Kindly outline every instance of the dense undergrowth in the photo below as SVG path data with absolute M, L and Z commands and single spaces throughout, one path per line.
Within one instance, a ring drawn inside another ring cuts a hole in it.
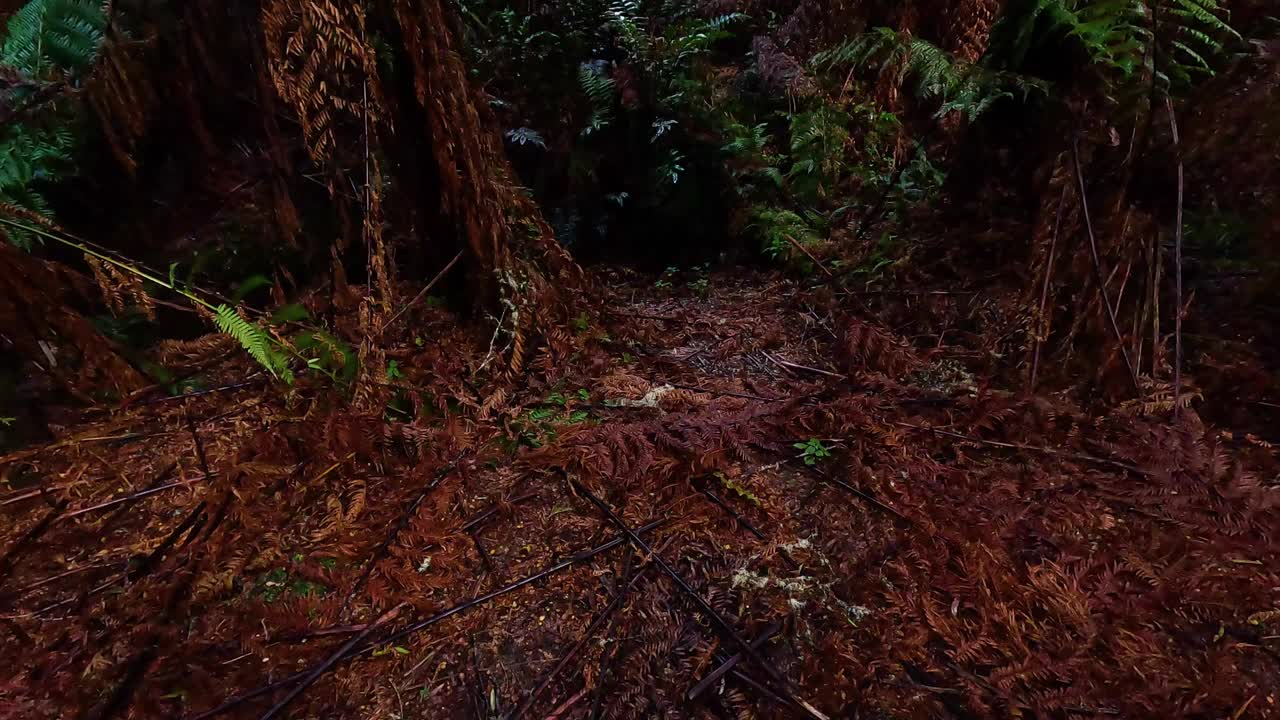
M 0 10 L 0 601 L 0 648 L 16 661 L 0 683 L 0 717 L 1075 717 L 1271 717 L 1278 698 L 1277 420 L 1275 320 L 1280 24 L 1265 3 L 1208 0 L 802 1 L 195 0 L 192 4 L 33 0 Z

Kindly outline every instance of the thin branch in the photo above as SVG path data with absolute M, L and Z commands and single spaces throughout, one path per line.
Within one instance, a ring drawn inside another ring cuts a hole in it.
M 1118 343 L 1120 351 L 1134 387 L 1138 394 L 1143 394 L 1137 373 L 1131 362 L 1123 336 L 1119 327 L 1115 309 L 1109 297 L 1088 205 L 1085 183 L 1079 157 L 1079 137 L 1073 134 L 1072 141 L 1073 164 L 1082 211 L 1086 226 L 1096 282 L 1108 316 L 1109 323 Z
M 881 501 L 874 496 L 842 480 L 828 475 L 824 473 L 819 473 L 820 477 L 824 480 L 852 494 L 877 508 L 908 522 L 912 522 L 909 518 L 899 511 Z
M 191 485 L 209 479 L 208 475 L 201 476 L 185 480 L 173 482 L 80 509 L 64 514 L 59 520 L 66 520 L 86 514 L 106 509 L 124 503 L 140 499 L 171 489 Z
M 1062 188 L 1057 210 L 1054 228 L 1047 260 L 1037 319 L 1038 325 L 1035 340 L 1028 391 L 1034 391 L 1037 381 L 1040 356 L 1042 344 L 1047 338 L 1052 319 L 1046 317 L 1046 310 L 1051 283 L 1057 244 L 1063 219 L 1065 205 L 1069 184 L 1064 182 Z
M 697 488 L 710 500 L 733 518 L 739 526 L 746 530 L 761 541 L 767 541 L 766 536 L 743 517 L 707 488 L 705 487 Z
M 416 515 L 418 509 L 431 491 L 456 469 L 461 461 L 471 453 L 464 452 L 459 454 L 438 471 L 431 480 L 426 484 L 400 516 L 390 527 L 384 538 L 365 563 L 361 573 L 344 598 L 342 610 L 345 611 L 346 607 L 360 590 L 371 575 L 375 566 L 385 555 L 396 538 Z
M 359 633 L 344 644 L 324 661 L 310 670 L 296 686 L 271 708 L 261 716 L 261 720 L 270 720 L 282 711 L 289 704 L 318 680 L 322 675 L 339 662 L 357 645 L 376 629 L 393 620 L 405 605 L 401 604 L 385 613 Z
M 708 674 L 685 694 L 686 701 L 693 702 L 700 695 L 726 674 L 733 670 L 745 657 L 742 653 L 738 652 Z M 751 642 L 752 647 L 757 650 L 781 630 L 781 625 L 777 623 L 772 623 Z
M 133 402 L 126 401 L 120 408 L 149 406 L 187 400 L 198 397 L 241 389 L 255 385 L 266 377 L 265 371 L 260 371 L 250 376 L 248 380 L 198 391 L 148 400 Z M 156 386 L 145 388 L 141 392 L 153 390 Z
M 937 428 L 924 426 L 903 422 L 895 422 L 900 426 L 934 433 L 979 444 L 1003 448 L 1037 452 L 1067 459 L 1104 465 L 1138 474 L 1145 475 L 1150 474 L 1134 465 L 1111 459 L 1079 453 L 1066 452 L 1053 448 L 990 440 L 965 435 Z
M 346 660 L 374 649 L 391 644 L 455 615 L 488 602 L 590 560 L 627 542 L 626 535 L 619 535 L 597 547 L 577 553 L 534 574 L 500 588 L 455 605 L 432 616 L 413 623 L 379 640 L 350 648 L 339 660 Z M 230 699 L 211 709 L 190 717 L 188 720 L 203 720 L 223 714 L 240 705 L 298 681 L 307 676 L 308 671 L 302 671 Z M 649 523 L 634 532 L 641 534 L 646 533 L 671 521 L 671 518 L 663 518 Z
M 775 356 L 765 351 L 761 351 L 766 357 L 783 368 L 795 370 L 800 370 L 808 372 L 841 379 L 847 379 L 846 376 L 827 370 L 795 363 Z
M 596 633 L 612 616 L 625 601 L 631 590 L 643 576 L 648 568 L 648 564 L 636 571 L 626 583 L 619 589 L 610 603 L 595 617 L 582 636 L 544 677 L 535 688 L 507 718 L 507 720 L 519 720 L 533 705 L 570 661 L 580 653 L 585 645 L 595 637 Z M 659 551 L 669 545 L 673 538 L 669 538 Z
M 570 484 L 602 512 L 625 536 L 636 548 L 651 555 L 660 568 L 673 580 L 680 592 L 691 599 L 699 610 L 705 615 L 724 638 L 737 644 L 750 659 L 768 674 L 773 681 L 777 683 L 784 696 L 803 707 L 807 715 L 818 720 L 826 720 L 826 716 L 804 700 L 797 698 L 791 689 L 791 684 L 777 669 L 761 655 L 700 595 L 689 585 L 686 580 L 644 541 L 605 503 L 577 480 L 570 478 Z
M 1173 395 L 1174 400 L 1173 415 L 1175 422 L 1181 415 L 1181 372 L 1183 348 L 1182 344 L 1183 296 L 1183 222 L 1185 179 L 1178 126 L 1172 100 L 1166 96 L 1166 107 L 1171 128 L 1174 151 L 1177 161 L 1177 200 L 1175 230 L 1175 266 L 1176 288 L 1175 319 L 1175 349 Z
M 382 333 L 385 333 L 397 319 L 429 293 L 429 292 L 448 272 L 463 256 L 464 251 L 459 251 L 444 268 L 439 271 L 428 283 L 425 287 L 389 319 L 382 327 Z
M 797 241 L 789 234 L 784 233 L 783 236 L 787 241 L 806 256 L 829 277 L 834 279 L 835 275 L 830 271 L 824 263 L 815 256 L 806 248 Z

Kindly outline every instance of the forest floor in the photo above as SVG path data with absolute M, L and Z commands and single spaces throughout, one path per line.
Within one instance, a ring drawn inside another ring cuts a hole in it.
M 1097 415 L 1066 400 L 977 379 L 984 347 L 968 334 L 943 332 L 919 319 L 961 313 L 975 299 L 939 293 L 864 298 L 865 314 L 840 318 L 795 280 L 748 270 L 651 276 L 607 267 L 592 272 L 608 297 L 603 321 L 580 323 L 584 351 L 560 365 L 534 363 L 522 385 L 495 395 L 467 381 L 493 357 L 490 339 L 465 331 L 443 308 L 416 307 L 385 354 L 386 381 L 358 413 L 323 385 L 277 388 L 219 337 L 160 347 L 172 365 L 196 367 L 209 392 L 178 398 L 140 396 L 110 410 L 67 418 L 61 440 L 0 457 L 5 484 L 0 495 L 0 653 L 11 660 L 0 684 L 0 718 L 269 716 L 274 704 L 280 717 L 362 718 L 941 717 L 1260 717 L 1280 715 L 1280 558 L 1274 553 L 1276 452 L 1260 439 L 1205 427 L 1190 410 L 1176 422 L 1137 403 Z M 339 316 L 339 335 L 356 336 L 353 317 Z

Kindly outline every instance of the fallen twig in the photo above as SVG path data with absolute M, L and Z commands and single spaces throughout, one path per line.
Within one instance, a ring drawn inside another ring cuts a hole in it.
M 66 577 L 88 571 L 111 567 L 113 563 L 97 563 L 70 569 L 28 584 L 14 590 L 14 595 L 20 595 L 39 588 Z
M 700 695 L 726 674 L 732 670 L 746 657 L 739 651 L 729 658 L 723 663 L 709 673 L 686 693 L 686 701 L 693 702 Z M 777 623 L 772 623 L 751 642 L 752 647 L 757 649 L 761 647 L 781 629 L 781 625 Z
M 1145 475 L 1149 473 L 1134 465 L 1115 460 L 1080 453 L 1066 452 L 1053 448 L 1016 443 L 988 440 L 941 429 L 913 424 L 899 421 L 895 423 L 900 426 L 934 433 L 967 441 L 990 446 L 1036 452 L 1069 459 L 1106 465 L 1131 472 Z
M 710 500 L 733 518 L 737 522 L 739 526 L 746 530 L 759 540 L 766 541 L 764 534 L 756 528 L 748 521 L 707 488 L 699 486 L 699 490 Z
M 785 368 L 810 372 L 840 379 L 845 379 L 845 376 L 831 371 L 792 362 L 774 356 L 767 352 L 762 351 L 763 354 L 772 361 Z
M 344 658 L 347 653 L 377 628 L 393 620 L 405 605 L 401 604 L 393 608 L 381 616 L 373 623 L 369 623 L 365 629 L 342 645 L 339 649 L 314 668 L 308 671 L 301 681 L 279 701 L 265 713 L 261 716 L 261 720 L 270 720 L 282 711 L 290 703 L 317 681 L 323 674 Z
M 550 713 L 544 720 L 558 720 L 570 709 L 578 702 L 582 699 L 586 692 L 585 686 Z
M 1045 315 L 1055 259 L 1056 249 L 1063 218 L 1068 188 L 1068 184 L 1064 182 L 1059 200 L 1053 232 L 1047 260 L 1037 319 L 1037 324 L 1029 383 L 1029 390 L 1034 391 L 1037 380 L 1041 347 L 1048 334 L 1050 320 Z
M 819 473 L 820 477 L 824 480 L 846 491 L 867 502 L 877 508 L 908 522 L 912 522 L 909 518 L 894 508 L 884 503 L 874 496 L 842 480 L 828 475 L 824 473 Z
M 384 333 L 390 328 L 395 321 L 424 297 L 448 272 L 462 257 L 464 251 L 459 251 L 448 264 L 438 272 L 418 294 L 416 295 L 389 319 L 383 326 L 381 332 Z
M 496 504 L 461 526 L 460 531 L 465 532 L 469 532 L 475 529 L 501 510 L 503 505 Z M 514 505 L 537 496 L 537 492 L 530 492 L 513 499 L 504 504 L 510 505 Z
M 62 500 L 54 507 L 38 522 L 18 539 L 0 558 L 0 578 L 6 576 L 16 563 L 19 552 L 46 532 L 59 518 L 60 514 L 66 506 L 66 500 Z
M 432 480 L 426 484 L 396 521 L 390 527 L 384 538 L 365 563 L 361 573 L 345 597 L 339 615 L 343 612 L 371 575 L 375 566 L 388 551 L 391 545 L 416 514 L 418 509 L 429 493 L 457 468 L 460 462 L 469 455 L 469 451 L 464 451 L 438 470 Z
M 806 256 L 829 277 L 834 279 L 835 275 L 830 271 L 824 263 L 816 257 L 806 248 L 797 241 L 789 234 L 784 233 L 783 236 L 790 244 L 800 251 Z
M 627 542 L 626 535 L 620 535 L 594 548 L 577 553 L 546 568 L 539 572 L 500 588 L 455 605 L 428 618 L 413 623 L 379 640 L 350 647 L 339 660 L 346 660 L 369 651 L 395 642 L 455 615 L 556 574 L 611 550 Z M 187 720 L 203 720 L 220 715 L 244 703 L 289 685 L 305 677 L 307 670 L 286 677 L 230 699 L 211 709 L 192 716 Z M 634 532 L 640 534 L 646 533 L 669 522 L 671 518 L 663 518 L 649 523 Z
M 1142 395 L 1142 389 L 1135 369 L 1130 359 L 1123 335 L 1119 327 L 1115 310 L 1106 287 L 1106 283 L 1088 206 L 1086 187 L 1079 157 L 1079 135 L 1073 135 L 1072 141 L 1073 165 L 1077 181 L 1079 198 L 1088 236 L 1095 277 L 1111 328 L 1119 345 L 1119 349 L 1137 394 Z
M 159 398 L 131 402 L 126 400 L 119 408 L 150 406 L 191 399 L 204 396 L 241 389 L 255 385 L 267 377 L 263 371 L 250 376 L 247 380 L 198 391 Z M 140 392 L 153 390 L 155 388 L 145 388 Z
M 725 638 L 735 643 L 780 686 L 783 696 L 800 705 L 808 715 L 819 720 L 826 720 L 826 716 L 804 700 L 795 697 L 789 682 L 777 669 L 762 656 L 700 595 L 684 580 L 682 576 L 645 542 L 605 503 L 576 479 L 570 479 L 571 485 L 601 511 L 625 536 L 637 548 L 651 556 L 658 565 L 675 583 L 680 592 L 691 599 L 695 605 L 710 621 Z
M 73 511 L 62 515 L 58 520 L 66 520 L 86 514 L 109 508 L 124 503 L 144 498 L 160 492 L 178 487 L 191 485 L 208 479 L 208 475 L 202 475 L 198 477 L 166 484 L 101 503 Z
M 570 661 L 580 653 L 585 645 L 594 637 L 596 632 L 613 614 L 623 603 L 631 590 L 643 576 L 648 567 L 647 565 L 635 571 L 631 578 L 619 589 L 610 603 L 596 616 L 580 638 L 561 658 L 557 663 L 543 678 L 535 688 L 508 717 L 508 720 L 518 720 L 527 712 Z M 670 537 L 663 548 L 670 544 Z

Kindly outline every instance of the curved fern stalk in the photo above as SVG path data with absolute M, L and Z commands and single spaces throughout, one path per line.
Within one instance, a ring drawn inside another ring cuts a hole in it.
M 293 376 L 288 366 L 290 354 L 294 354 L 289 346 L 277 340 L 261 326 L 242 317 L 237 309 L 224 304 L 215 305 L 175 282 L 96 250 L 83 243 L 48 230 L 36 224 L 28 225 L 0 215 L 0 224 L 71 247 L 97 260 L 177 293 L 211 315 L 218 330 L 236 339 L 250 356 L 274 376 L 291 384 Z M 322 369 L 302 358 L 313 369 Z

